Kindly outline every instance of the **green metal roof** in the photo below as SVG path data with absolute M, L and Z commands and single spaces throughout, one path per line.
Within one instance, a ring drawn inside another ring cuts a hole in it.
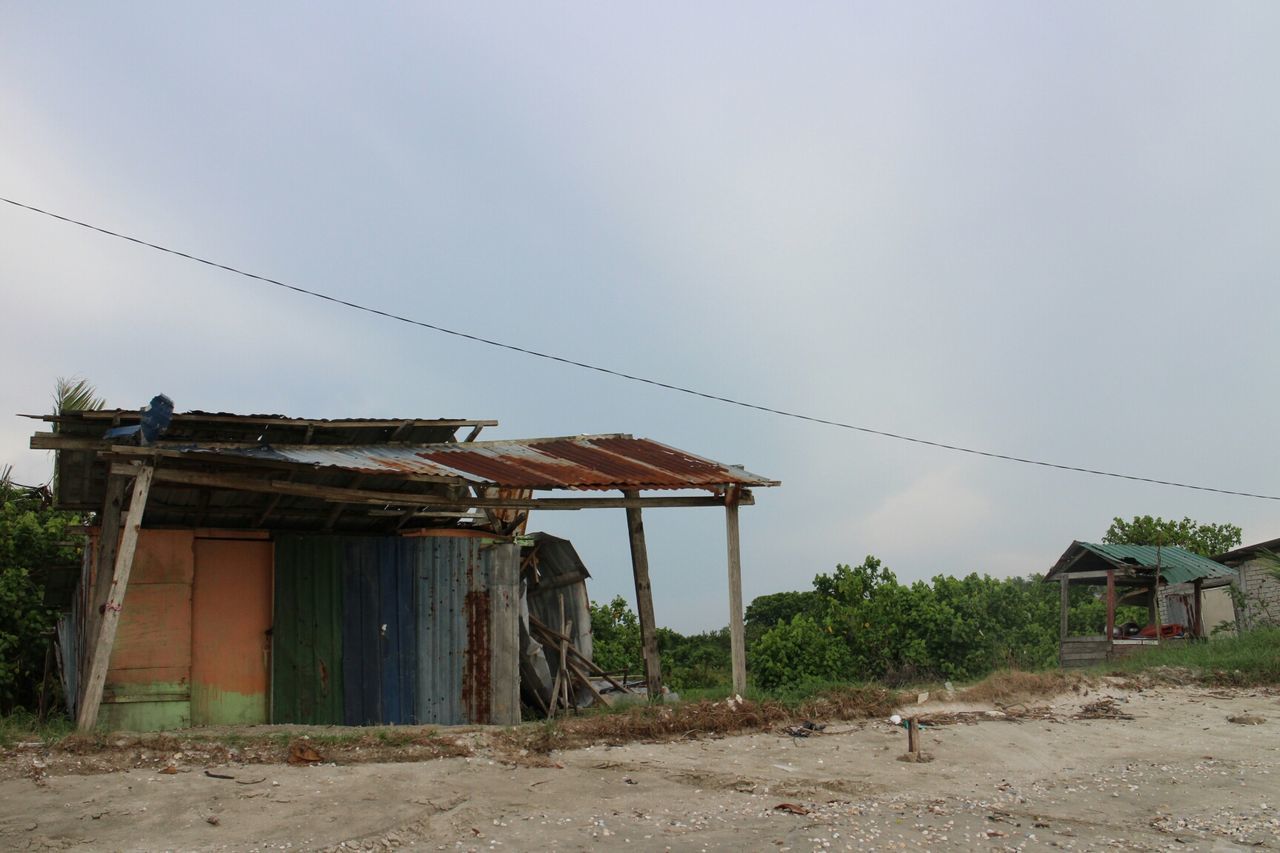
M 1078 553 L 1077 549 L 1085 549 L 1113 566 L 1154 571 L 1159 564 L 1161 581 L 1168 584 L 1189 582 L 1197 579 L 1232 578 L 1236 574 L 1231 568 L 1175 546 L 1119 545 L 1095 543 L 1075 542 L 1050 573 L 1056 576 L 1069 561 L 1083 571 L 1090 568 L 1072 559 Z

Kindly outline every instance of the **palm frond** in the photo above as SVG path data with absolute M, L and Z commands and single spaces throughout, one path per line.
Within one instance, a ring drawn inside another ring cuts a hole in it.
M 55 384 L 54 401 L 54 414 L 62 414 L 74 411 L 97 410 L 105 408 L 105 400 L 96 394 L 96 390 L 86 379 L 78 377 L 58 377 Z

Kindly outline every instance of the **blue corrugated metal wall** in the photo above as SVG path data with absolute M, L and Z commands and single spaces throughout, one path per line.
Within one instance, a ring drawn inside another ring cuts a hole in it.
M 474 538 L 316 537 L 290 536 L 278 539 L 276 551 L 275 662 L 273 685 L 273 722 L 344 723 L 350 725 L 386 723 L 482 723 L 513 724 L 519 722 L 518 645 L 518 547 Z
M 344 720 L 349 725 L 384 724 L 405 724 L 417 722 L 414 708 L 417 665 L 416 623 L 414 617 L 414 565 L 411 542 L 389 538 L 350 538 L 345 541 L 343 575 L 344 604 L 343 615 Z

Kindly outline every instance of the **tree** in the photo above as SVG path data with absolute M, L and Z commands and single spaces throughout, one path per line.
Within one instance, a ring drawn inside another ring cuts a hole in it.
M 44 604 L 44 589 L 38 579 L 45 569 L 78 561 L 80 545 L 69 529 L 83 520 L 76 514 L 51 509 L 45 489 L 31 489 L 12 484 L 6 475 L 0 479 L 0 711 L 8 713 L 18 706 L 33 708 L 42 674 L 48 633 L 54 625 L 56 614 Z
M 1234 524 L 1201 523 L 1186 517 L 1179 521 L 1147 516 L 1135 516 L 1130 522 L 1116 517 L 1104 535 L 1103 542 L 1109 544 L 1177 546 L 1201 556 L 1210 557 L 1229 551 L 1240 545 L 1242 538 L 1242 529 Z
M 813 590 L 807 591 L 787 591 L 759 596 L 748 605 L 745 611 L 744 619 L 747 644 L 751 645 L 770 629 L 779 624 L 790 622 L 793 617 L 801 613 L 816 614 L 820 611 L 821 599 Z
M 616 596 L 607 604 L 590 603 L 593 658 L 596 665 L 609 672 L 620 672 L 643 673 L 643 664 L 640 629 L 638 619 L 622 596 Z

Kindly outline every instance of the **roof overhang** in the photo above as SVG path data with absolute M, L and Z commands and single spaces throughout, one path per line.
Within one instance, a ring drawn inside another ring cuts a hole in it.
M 146 516 L 147 526 L 271 528 L 380 533 L 435 526 L 476 526 L 506 534 L 528 511 L 631 507 L 683 507 L 754 503 L 750 488 L 776 486 L 778 482 L 647 439 L 610 435 L 474 442 L 481 428 L 496 422 L 461 420 L 367 420 L 315 421 L 274 416 L 189 413 L 174 415 L 170 430 L 148 447 L 103 437 L 106 429 L 138 413 L 83 412 L 52 418 L 57 431 L 33 435 L 31 447 L 58 451 L 59 505 L 66 509 L 95 510 L 102 508 L 109 475 L 129 476 L 145 465 L 154 468 L 154 485 Z M 580 493 L 572 498 L 534 494 L 567 490 Z M 399 438 L 430 433 L 436 440 L 424 442 Z M 587 496 L 581 493 L 615 491 L 621 496 Z M 464 426 L 471 429 L 460 442 L 455 433 Z

